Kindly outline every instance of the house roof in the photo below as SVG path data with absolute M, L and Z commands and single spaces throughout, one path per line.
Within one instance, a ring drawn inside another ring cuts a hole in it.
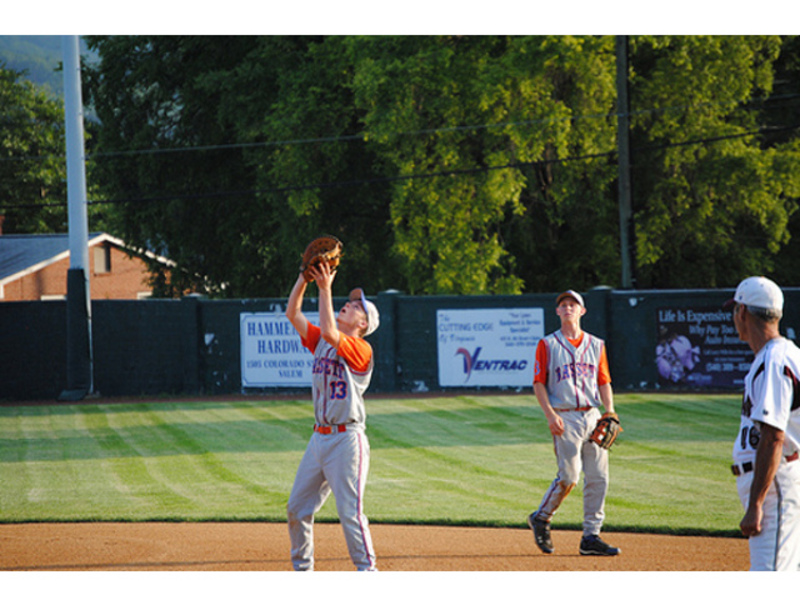
M 69 234 L 33 234 L 29 235 L 13 234 L 0 235 L 0 286 L 8 283 L 45 267 L 69 256 Z M 90 233 L 88 237 L 88 243 L 90 247 L 103 242 L 108 242 L 123 248 L 127 245 L 121 240 L 105 233 Z M 166 262 L 166 259 L 147 253 L 153 257 Z

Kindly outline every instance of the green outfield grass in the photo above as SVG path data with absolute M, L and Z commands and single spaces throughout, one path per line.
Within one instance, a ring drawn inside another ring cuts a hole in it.
M 0 405 L 0 522 L 54 521 L 245 520 L 283 521 L 285 504 L 314 419 L 310 401 L 245 400 L 232 402 L 160 402 L 128 404 L 80 404 L 35 406 Z M 465 395 L 454 397 L 395 399 L 368 399 L 368 431 L 372 448 L 372 463 L 365 505 L 371 522 L 460 524 L 522 527 L 556 473 L 553 449 L 546 422 L 532 395 Z M 729 468 L 732 443 L 738 427 L 739 398 L 728 395 L 623 394 L 615 398 L 625 431 L 611 453 L 611 486 L 607 501 L 605 530 L 734 535 L 742 514 Z M 564 504 L 554 523 L 555 528 L 579 528 L 583 516 L 580 485 Z M 336 520 L 335 503 L 329 500 L 317 520 Z

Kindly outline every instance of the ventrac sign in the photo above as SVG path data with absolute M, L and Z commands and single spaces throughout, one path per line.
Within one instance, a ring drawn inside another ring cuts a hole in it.
M 534 357 L 537 343 L 544 335 L 544 310 L 540 308 L 513 308 L 507 309 L 437 310 L 437 333 L 439 385 L 445 387 L 521 387 L 532 386 Z

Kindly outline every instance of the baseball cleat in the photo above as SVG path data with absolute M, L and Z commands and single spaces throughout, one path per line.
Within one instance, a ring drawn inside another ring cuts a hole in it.
M 598 535 L 591 535 L 582 537 L 580 545 L 580 555 L 614 556 L 618 555 L 622 552 L 619 548 L 613 547 L 604 542 Z
M 554 549 L 550 533 L 550 523 L 536 517 L 537 513 L 535 512 L 528 516 L 528 523 L 533 532 L 535 541 L 540 550 L 544 553 L 549 554 L 553 553 Z

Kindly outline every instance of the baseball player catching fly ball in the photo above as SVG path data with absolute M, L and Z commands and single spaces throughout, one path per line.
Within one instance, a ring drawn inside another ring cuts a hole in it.
M 740 338 L 749 345 L 755 356 L 744 382 L 740 429 L 733 448 L 733 473 L 737 478 L 737 490 L 745 512 L 740 524 L 741 532 L 749 538 L 751 571 L 800 571 L 800 461 L 797 456 L 800 445 L 800 348 L 779 334 L 779 325 L 783 312 L 784 297 L 780 288 L 772 281 L 763 277 L 749 277 L 740 283 L 733 298 L 726 304 L 733 305 L 733 320 Z
M 332 299 L 332 286 L 335 274 L 327 260 L 322 260 L 307 269 L 319 290 L 320 327 L 310 323 L 301 311 L 303 298 L 308 282 L 302 271 L 290 293 L 286 315 L 298 332 L 305 347 L 314 354 L 312 374 L 312 392 L 315 420 L 314 431 L 299 465 L 287 507 L 292 562 L 295 570 L 314 570 L 313 524 L 315 515 L 332 491 L 335 497 L 337 509 L 351 559 L 359 571 L 378 570 L 367 518 L 363 511 L 363 501 L 370 457 L 370 447 L 365 431 L 365 413 L 364 394 L 370 382 L 374 365 L 372 347 L 363 338 L 374 332 L 379 324 L 379 314 L 375 305 L 365 298 L 363 290 L 358 288 L 351 291 L 348 301 L 334 318 Z
M 614 556 L 620 553 L 619 548 L 610 546 L 599 537 L 605 514 L 604 508 L 609 479 L 608 448 L 621 430 L 615 413 L 610 374 L 604 341 L 581 330 L 580 320 L 586 312 L 583 296 L 569 289 L 556 298 L 556 312 L 562 322 L 559 330 L 543 338 L 537 346 L 534 368 L 534 392 L 548 422 L 549 429 L 553 436 L 558 472 L 545 494 L 538 509 L 528 517 L 528 523 L 534 533 L 535 542 L 543 553 L 552 553 L 554 549 L 550 533 L 550 523 L 561 504 L 578 482 L 581 469 L 584 473 L 584 512 L 583 535 L 579 548 L 580 554 Z M 597 432 L 601 432 L 607 439 L 598 441 Z M 599 409 L 602 405 L 605 413 L 601 416 Z

